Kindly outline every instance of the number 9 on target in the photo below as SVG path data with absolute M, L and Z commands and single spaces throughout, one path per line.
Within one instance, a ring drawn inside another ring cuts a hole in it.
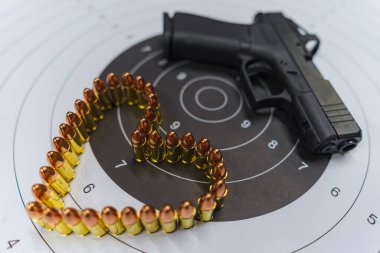
M 242 128 L 249 128 L 251 125 L 251 121 L 246 119 L 247 120 L 245 120 L 240 124 Z

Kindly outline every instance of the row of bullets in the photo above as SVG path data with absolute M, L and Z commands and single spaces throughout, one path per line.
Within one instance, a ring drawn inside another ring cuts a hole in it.
M 174 132 L 168 133 L 165 145 L 167 150 L 158 157 L 151 147 L 149 156 L 144 144 L 144 158 L 140 162 L 157 157 L 156 163 L 164 156 L 168 162 L 176 162 L 181 159 L 183 163 L 191 163 L 195 161 L 199 169 L 209 168 L 208 164 L 213 163 L 213 169 L 208 169 L 211 180 L 209 191 L 198 199 L 198 209 L 190 201 L 183 201 L 177 210 L 170 205 L 164 205 L 159 212 L 150 205 L 146 205 L 138 212 L 130 207 L 124 208 L 120 214 L 114 207 L 105 207 L 100 213 L 90 208 L 80 211 L 73 208 L 64 208 L 63 198 L 70 190 L 69 182 L 75 178 L 75 170 L 80 162 L 79 157 L 85 150 L 84 144 L 90 140 L 90 133 L 96 130 L 98 121 L 104 118 L 104 111 L 125 103 L 144 109 L 144 118 L 139 121 L 139 132 L 143 137 L 152 136 L 151 144 L 160 142 L 159 126 L 162 121 L 157 95 L 152 85 L 139 76 L 134 79 L 127 71 L 122 76 L 122 84 L 114 73 L 107 74 L 107 85 L 99 78 L 95 78 L 93 84 L 94 89 L 85 88 L 83 92 L 84 100 L 79 99 L 75 100 L 75 112 L 66 112 L 66 122 L 59 125 L 60 136 L 53 139 L 54 150 L 47 152 L 47 160 L 50 166 L 42 166 L 39 171 L 43 184 L 33 184 L 32 189 L 32 194 L 37 201 L 28 203 L 26 209 L 29 216 L 47 230 L 55 230 L 61 234 L 66 235 L 72 232 L 82 236 L 90 232 L 96 236 L 101 236 L 109 232 L 113 234 L 119 234 L 125 231 L 132 235 L 140 233 L 143 228 L 149 233 L 156 232 L 160 228 L 167 233 L 175 231 L 177 227 L 188 228 L 193 227 L 195 217 L 202 221 L 208 221 L 212 219 L 213 211 L 217 208 L 221 208 L 228 191 L 224 180 L 228 175 L 219 149 L 211 149 L 208 139 L 203 138 L 198 143 L 198 148 L 195 148 L 194 138 L 188 132 L 180 141 Z M 139 137 L 134 136 L 136 131 L 132 135 L 133 151 L 140 150 L 134 145 Z M 189 152 L 190 143 L 194 148 Z
M 220 179 L 225 180 L 228 175 L 221 151 L 219 148 L 211 148 L 210 141 L 206 138 L 202 138 L 196 143 L 193 135 L 189 132 L 185 133 L 180 140 L 177 134 L 173 131 L 167 133 L 164 141 L 159 131 L 153 128 L 145 118 L 142 118 L 139 122 L 137 128 L 133 133 L 131 137 L 132 146 L 135 156 L 135 160 L 138 162 L 143 162 L 149 160 L 155 164 L 165 161 L 171 164 L 181 161 L 184 165 L 195 163 L 197 169 L 205 171 L 205 175 L 213 181 Z
M 171 205 L 165 205 L 158 211 L 150 205 L 144 205 L 139 213 L 133 207 L 126 207 L 120 213 L 113 207 L 109 206 L 105 207 L 100 213 L 93 209 L 89 208 L 79 211 L 74 208 L 66 208 L 62 210 L 55 208 L 46 206 L 38 202 L 29 202 L 26 207 L 28 215 L 37 223 L 48 231 L 54 230 L 63 235 L 68 235 L 74 232 L 77 235 L 84 236 L 90 233 L 98 237 L 104 236 L 108 232 L 114 235 L 119 235 L 125 232 L 132 236 L 137 235 L 144 230 L 148 233 L 152 233 L 156 232 L 160 229 L 166 233 L 172 233 L 179 227 L 188 229 L 194 226 L 194 217 L 196 213 L 196 208 L 188 201 L 184 201 L 178 206 L 178 211 Z M 206 198 L 210 199 L 210 197 L 206 196 L 204 201 L 208 201 Z

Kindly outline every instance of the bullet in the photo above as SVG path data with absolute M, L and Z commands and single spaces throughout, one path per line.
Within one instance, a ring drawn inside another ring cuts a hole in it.
M 137 104 L 138 108 L 143 109 L 144 109 L 146 105 L 145 94 L 144 90 L 145 88 L 145 81 L 141 76 L 137 76 L 135 79 L 135 87 Z
M 216 208 L 217 210 L 222 208 L 224 205 L 224 201 L 228 193 L 228 189 L 227 188 L 224 180 L 222 179 L 216 181 L 211 185 L 210 186 L 210 192 L 212 192 L 215 196 L 216 204 Z
M 225 180 L 227 177 L 228 173 L 225 165 L 224 162 L 219 162 L 214 168 L 211 172 L 211 177 L 212 181 Z
M 182 156 L 181 160 L 183 164 L 190 164 L 194 162 L 196 158 L 195 154 L 195 150 L 196 144 L 193 135 L 190 133 L 188 132 L 183 135 L 183 136 L 180 143 L 182 152 Z
M 63 123 L 61 124 L 60 124 L 59 128 L 61 136 L 68 142 L 76 154 L 78 155 L 84 152 L 85 149 L 81 140 L 79 136 L 71 126 L 67 124 Z
M 120 219 L 120 216 L 118 212 L 114 207 L 108 206 L 102 209 L 101 216 L 103 222 L 108 229 L 110 233 L 114 235 L 118 235 L 123 233 L 125 232 L 125 228 Z
M 174 232 L 177 228 L 178 217 L 177 212 L 171 205 L 167 204 L 160 209 L 159 218 L 161 228 L 164 233 L 170 233 Z
M 208 165 L 207 160 L 211 148 L 209 140 L 206 138 L 202 138 L 198 141 L 197 145 L 196 156 L 195 164 L 198 169 L 203 170 L 207 169 Z
M 215 195 L 209 192 L 204 194 L 198 199 L 198 217 L 200 221 L 205 222 L 211 221 L 213 217 L 213 213 L 216 207 Z
M 76 100 L 75 101 L 75 107 L 76 111 L 83 122 L 86 128 L 87 132 L 91 132 L 96 130 L 97 126 L 97 125 L 92 114 L 90 109 L 86 103 L 82 100 L 78 99 Z
M 144 117 L 149 123 L 152 127 L 153 129 L 158 130 L 159 130 L 159 126 L 156 112 L 155 111 L 151 106 L 146 106 L 144 110 Z
M 169 163 L 177 163 L 181 158 L 181 149 L 180 142 L 179 138 L 175 132 L 172 131 L 167 133 L 165 143 L 166 157 L 166 161 Z
M 148 143 L 148 150 L 150 158 L 150 160 L 154 163 L 159 163 L 165 159 L 165 151 L 163 141 L 161 135 L 155 130 L 154 130 L 150 133 Z
M 149 94 L 147 97 L 147 105 L 153 108 L 155 111 L 157 117 L 157 121 L 158 125 L 161 125 L 162 121 L 163 121 L 160 110 L 160 105 L 158 101 L 157 96 L 154 94 Z
M 59 209 L 63 209 L 64 205 L 64 203 L 62 199 L 53 191 L 49 189 L 46 185 L 40 184 L 34 184 L 32 187 L 32 194 L 38 202 L 39 202 L 49 207 L 54 207 Z
M 188 229 L 193 227 L 194 225 L 194 218 L 196 214 L 196 209 L 193 204 L 189 201 L 185 200 L 180 205 L 178 209 L 179 221 L 179 226 L 185 229 Z
M 54 137 L 53 139 L 53 143 L 55 148 L 64 158 L 66 160 L 74 167 L 76 167 L 80 162 L 78 155 L 76 154 L 70 145 L 66 140 L 61 137 Z
M 140 212 L 141 221 L 144 228 L 147 233 L 153 233 L 159 230 L 159 224 L 157 216 L 156 211 L 152 206 L 148 205 L 144 205 Z
M 62 213 L 62 216 L 63 220 L 66 224 L 76 235 L 83 236 L 87 235 L 90 232 L 81 220 L 81 213 L 75 209 L 73 208 L 65 208 Z
M 208 167 L 206 171 L 206 176 L 209 178 L 211 178 L 212 172 L 217 164 L 224 161 L 223 160 L 222 154 L 220 150 L 221 149 L 214 148 L 216 149 L 211 149 L 211 150 L 208 157 Z
M 54 230 L 60 234 L 65 236 L 70 234 L 73 232 L 72 231 L 65 223 L 62 218 L 62 216 L 60 212 L 56 209 L 54 208 L 48 207 L 44 209 L 43 214 L 43 220 L 48 224 L 53 227 L 54 227 Z
M 147 142 L 145 137 L 139 130 L 135 130 L 132 135 L 131 140 L 132 146 L 135 156 L 135 160 L 140 163 L 146 161 L 149 157 L 149 152 L 147 152 L 146 147 L 146 142 Z
M 155 96 L 157 95 L 155 91 L 154 86 L 150 83 L 146 83 L 144 89 L 145 96 L 147 99 L 149 95 L 154 94 Z
M 98 121 L 104 118 L 104 114 L 99 100 L 95 93 L 92 89 L 86 88 L 85 88 L 83 92 L 84 99 L 87 104 L 90 108 L 93 115 L 95 121 Z
M 93 84 L 94 90 L 99 100 L 100 107 L 102 111 L 107 110 L 112 108 L 111 100 L 109 96 L 108 89 L 106 85 L 104 83 L 100 78 L 96 78 L 93 80 Z
M 44 183 L 49 186 L 61 197 L 65 196 L 70 190 L 70 186 L 65 180 L 54 168 L 47 166 L 41 166 L 39 172 L 40 176 Z
M 31 219 L 37 223 L 42 227 L 49 231 L 53 230 L 53 227 L 43 221 L 42 217 L 43 215 L 43 209 L 44 209 L 43 205 L 38 202 L 29 202 L 26 206 L 26 211 L 28 215 Z
M 105 235 L 107 232 L 107 228 L 102 221 L 100 215 L 93 209 L 89 208 L 82 210 L 82 214 L 81 219 L 85 226 L 89 229 L 91 233 L 97 237 L 101 237 Z
M 138 214 L 134 208 L 130 207 L 127 207 L 123 209 L 121 213 L 121 220 L 126 229 L 128 234 L 134 236 L 138 234 L 142 231 L 143 228 Z
M 71 112 L 70 111 L 66 113 L 66 121 L 75 131 L 79 137 L 82 143 L 88 142 L 90 138 L 90 136 L 83 121 L 82 121 L 81 117 L 76 114 L 77 113 Z
M 146 138 L 149 138 L 149 136 L 153 129 L 151 125 L 149 123 L 145 118 L 142 118 L 138 123 L 137 129 L 142 133 L 143 133 Z
M 65 160 L 61 154 L 55 151 L 49 151 L 47 154 L 47 160 L 51 167 L 58 171 L 61 176 L 68 182 L 69 182 L 75 178 L 75 172 L 73 168 L 68 161 Z
M 109 88 L 111 96 L 111 100 L 114 105 L 119 106 L 125 103 L 126 99 L 123 88 L 122 84 L 120 83 L 119 79 L 116 74 L 112 73 L 109 73 L 106 78 Z
M 135 82 L 132 75 L 130 73 L 126 72 L 124 74 L 123 72 L 122 78 L 125 94 L 128 105 L 133 105 L 137 103 L 137 99 L 136 94 L 134 83 Z

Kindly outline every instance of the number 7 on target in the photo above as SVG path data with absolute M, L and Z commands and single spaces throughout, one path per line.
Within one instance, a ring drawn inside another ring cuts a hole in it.
M 114 167 L 117 168 L 124 166 L 127 166 L 128 164 L 125 160 L 121 160 L 122 163 L 120 164 L 118 164 Z
M 302 165 L 297 169 L 300 171 L 304 169 L 309 167 L 309 165 L 302 161 Z

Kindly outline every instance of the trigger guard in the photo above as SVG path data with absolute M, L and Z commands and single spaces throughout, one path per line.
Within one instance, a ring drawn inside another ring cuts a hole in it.
M 270 65 L 269 65 L 264 62 L 255 62 L 251 63 L 243 64 L 242 71 L 244 78 L 242 85 L 243 90 L 250 106 L 252 110 L 256 110 L 264 108 L 273 107 L 281 107 L 284 109 L 288 109 L 291 103 L 291 99 L 289 93 L 284 89 L 274 95 L 271 94 L 271 90 L 269 89 L 266 90 L 268 93 L 268 90 L 270 94 L 264 94 L 258 90 L 254 84 L 252 83 L 252 79 L 257 78 L 259 80 L 260 76 L 271 75 L 275 75 L 275 74 Z

